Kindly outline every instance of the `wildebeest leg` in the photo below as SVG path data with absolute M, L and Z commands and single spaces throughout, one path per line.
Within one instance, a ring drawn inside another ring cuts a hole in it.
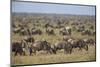
M 33 50 L 32 52 L 32 48 L 29 48 L 30 55 L 31 57 Z
M 79 50 L 82 51 L 82 47 L 79 46 Z
M 88 45 L 85 45 L 84 48 L 87 52 L 88 50 Z
M 24 50 L 23 53 L 24 57 L 26 55 Z
M 20 50 L 17 52 L 21 55 L 24 55 L 21 53 L 24 53 Z
M 51 55 L 53 53 L 52 50 L 48 50 L 48 51 Z
M 46 54 L 50 53 L 50 54 L 52 53 L 48 50 L 46 50 Z M 45 51 L 45 50 L 44 49 L 44 51 Z
M 53 54 L 56 54 L 56 50 L 52 49 L 51 50 Z
M 64 54 L 67 54 L 67 50 L 65 48 L 64 50 Z
M 14 55 L 16 56 L 18 52 L 16 50 Z
M 33 52 L 36 56 L 36 50 L 35 50 Z
M 72 52 L 72 47 L 69 51 L 70 55 Z
M 25 48 L 21 48 L 23 49 L 19 52 L 23 53 L 21 54 L 25 56 L 26 55 L 25 52 Z

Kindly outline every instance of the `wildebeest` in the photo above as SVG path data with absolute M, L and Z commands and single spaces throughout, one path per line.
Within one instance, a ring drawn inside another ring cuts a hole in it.
M 81 32 L 85 30 L 85 26 L 84 25 L 80 25 L 77 27 L 77 31 L 80 32 Z
M 85 30 L 80 33 L 83 35 L 92 35 L 93 34 L 91 30 Z
M 31 30 L 28 28 L 21 28 L 20 33 L 20 35 L 31 35 Z
M 95 45 L 96 43 L 94 39 L 90 38 L 88 39 L 84 39 L 85 42 L 89 45 Z
M 32 45 L 33 53 L 37 54 L 36 53 L 36 51 L 42 51 L 40 50 L 48 51 L 46 52 L 51 54 L 54 53 L 55 55 L 56 51 L 51 47 L 50 43 L 45 40 L 43 41 L 35 41 Z
M 20 32 L 21 28 L 19 27 L 17 28 L 13 28 L 13 31 L 15 34 Z
M 49 26 L 49 23 L 47 23 L 43 26 L 46 28 L 50 27 Z
M 63 35 L 63 40 L 66 41 L 67 41 L 71 38 L 73 37 L 66 35 L 64 37 Z
M 76 39 L 78 40 L 73 39 L 69 39 L 68 41 L 72 46 L 72 48 L 79 48 L 79 50 L 82 50 L 83 47 L 87 52 L 88 50 L 88 46 L 84 40 L 82 39 Z
M 67 27 L 65 28 L 69 36 L 70 34 L 71 36 L 71 27 Z
M 66 27 L 61 29 L 60 29 L 59 33 L 62 35 L 71 35 L 71 28 L 70 27 Z
M 46 33 L 49 35 L 54 35 L 55 34 L 53 29 L 46 29 Z
M 19 53 L 21 55 L 25 55 L 25 50 L 26 44 L 22 42 L 13 42 L 12 45 L 12 52 L 16 53 L 14 54 L 15 56 Z
M 67 34 L 65 30 L 61 30 L 60 29 L 59 34 L 63 35 L 67 35 Z
M 89 28 L 93 30 L 94 30 L 95 25 L 94 27 L 94 25 L 90 25 L 90 27 Z
M 22 39 L 24 40 L 28 43 L 33 43 L 35 41 L 33 37 L 31 36 L 26 36 Z
M 27 35 L 27 30 L 23 29 L 20 30 L 20 35 Z
M 54 44 L 56 52 L 58 50 L 64 49 L 64 53 L 69 53 L 70 55 L 72 51 L 72 47 L 70 43 L 63 41 L 55 43 L 55 46 Z
M 32 34 L 35 35 L 33 34 L 37 34 L 41 35 L 42 33 L 43 32 L 39 29 L 35 29 L 31 30 Z

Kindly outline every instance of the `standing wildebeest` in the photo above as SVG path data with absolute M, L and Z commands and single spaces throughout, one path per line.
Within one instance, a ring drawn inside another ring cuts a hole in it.
M 59 42 L 54 45 L 55 47 L 56 52 L 58 50 L 64 49 L 64 53 L 70 53 L 70 55 L 72 51 L 72 47 L 70 43 L 63 41 L 61 42 Z
M 12 45 L 12 52 L 15 52 L 14 56 L 15 54 L 15 56 L 19 53 L 21 55 L 25 55 L 25 49 L 26 45 L 23 41 L 21 42 L 13 42 Z
M 83 47 L 87 52 L 88 50 L 88 46 L 84 40 L 80 39 L 77 40 L 73 39 L 69 39 L 68 41 L 72 46 L 72 48 L 79 48 L 79 50 L 82 50 Z
M 52 48 L 51 47 L 51 46 L 49 42 L 45 41 L 37 41 L 32 44 L 32 49 L 35 51 L 33 51 L 36 55 L 36 51 L 40 51 L 43 50 L 48 52 L 46 53 L 51 53 L 49 54 L 54 53 L 55 55 L 56 51 Z
M 67 27 L 65 28 L 69 36 L 70 34 L 71 36 L 71 27 Z

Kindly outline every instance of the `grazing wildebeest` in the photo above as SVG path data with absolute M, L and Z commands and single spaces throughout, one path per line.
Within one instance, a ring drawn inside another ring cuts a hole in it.
M 71 28 L 69 27 L 65 27 L 67 28 L 60 29 L 59 33 L 62 35 L 71 35 Z
M 24 40 L 28 43 L 33 43 L 35 41 L 33 37 L 31 36 L 25 36 L 23 40 Z
M 91 25 L 89 28 L 93 30 L 94 30 L 94 25 Z
M 64 53 L 69 53 L 70 55 L 72 51 L 72 47 L 70 43 L 63 41 L 55 43 L 55 46 L 54 44 L 56 52 L 58 50 L 64 49 Z
M 15 52 L 14 56 L 15 54 L 15 56 L 19 53 L 21 55 L 25 55 L 25 49 L 26 45 L 23 41 L 21 42 L 13 42 L 12 45 L 12 52 Z
M 55 34 L 53 29 L 46 29 L 46 33 L 49 35 L 54 35 Z
M 64 41 L 68 41 L 71 37 L 71 36 L 66 35 L 62 37 L 64 38 L 63 39 Z
M 25 29 L 21 29 L 20 31 L 20 35 L 27 35 L 27 31 Z
M 23 28 L 23 26 L 20 30 L 20 35 L 31 35 L 31 32 L 29 28 Z
M 65 28 L 61 28 L 59 32 L 59 34 L 63 35 L 67 35 L 66 29 Z
M 17 27 L 14 22 L 13 24 L 12 22 L 12 27 L 15 28 Z
M 61 30 L 60 29 L 59 34 L 63 35 L 67 35 L 67 34 L 65 30 Z
M 89 45 L 95 45 L 96 44 L 95 40 L 90 38 L 91 39 L 84 39 L 85 42 Z
M 13 31 L 15 34 L 20 32 L 21 28 L 19 27 L 17 28 L 13 28 Z
M 46 41 L 37 41 L 32 44 L 33 53 L 37 54 L 36 53 L 36 51 L 42 51 L 40 50 L 48 51 L 46 52 L 51 54 L 54 53 L 55 55 L 56 51 L 51 47 L 50 43 L 45 40 Z
M 77 31 L 80 32 L 81 32 L 85 30 L 85 26 L 84 25 L 80 25 L 77 27 Z
M 39 29 L 35 29 L 31 30 L 32 34 L 35 35 L 33 34 L 37 34 L 41 35 L 42 33 L 43 32 Z
M 50 27 L 49 26 L 49 23 L 47 23 L 43 26 L 46 28 Z
M 80 33 L 83 35 L 92 35 L 92 32 L 89 30 L 85 30 Z

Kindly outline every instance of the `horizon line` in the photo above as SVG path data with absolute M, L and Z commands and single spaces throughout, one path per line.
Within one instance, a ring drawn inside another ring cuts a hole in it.
M 58 14 L 62 15 L 60 14 L 65 15 L 74 15 L 87 16 L 96 16 L 96 13 L 95 15 L 85 14 L 74 14 L 62 13 L 51 13 L 47 12 L 49 13 L 39 12 L 13 12 L 12 10 L 12 13 L 22 13 L 33 14 L 31 13 L 36 14 L 54 14 L 58 15 L 56 14 L 60 15 Z

